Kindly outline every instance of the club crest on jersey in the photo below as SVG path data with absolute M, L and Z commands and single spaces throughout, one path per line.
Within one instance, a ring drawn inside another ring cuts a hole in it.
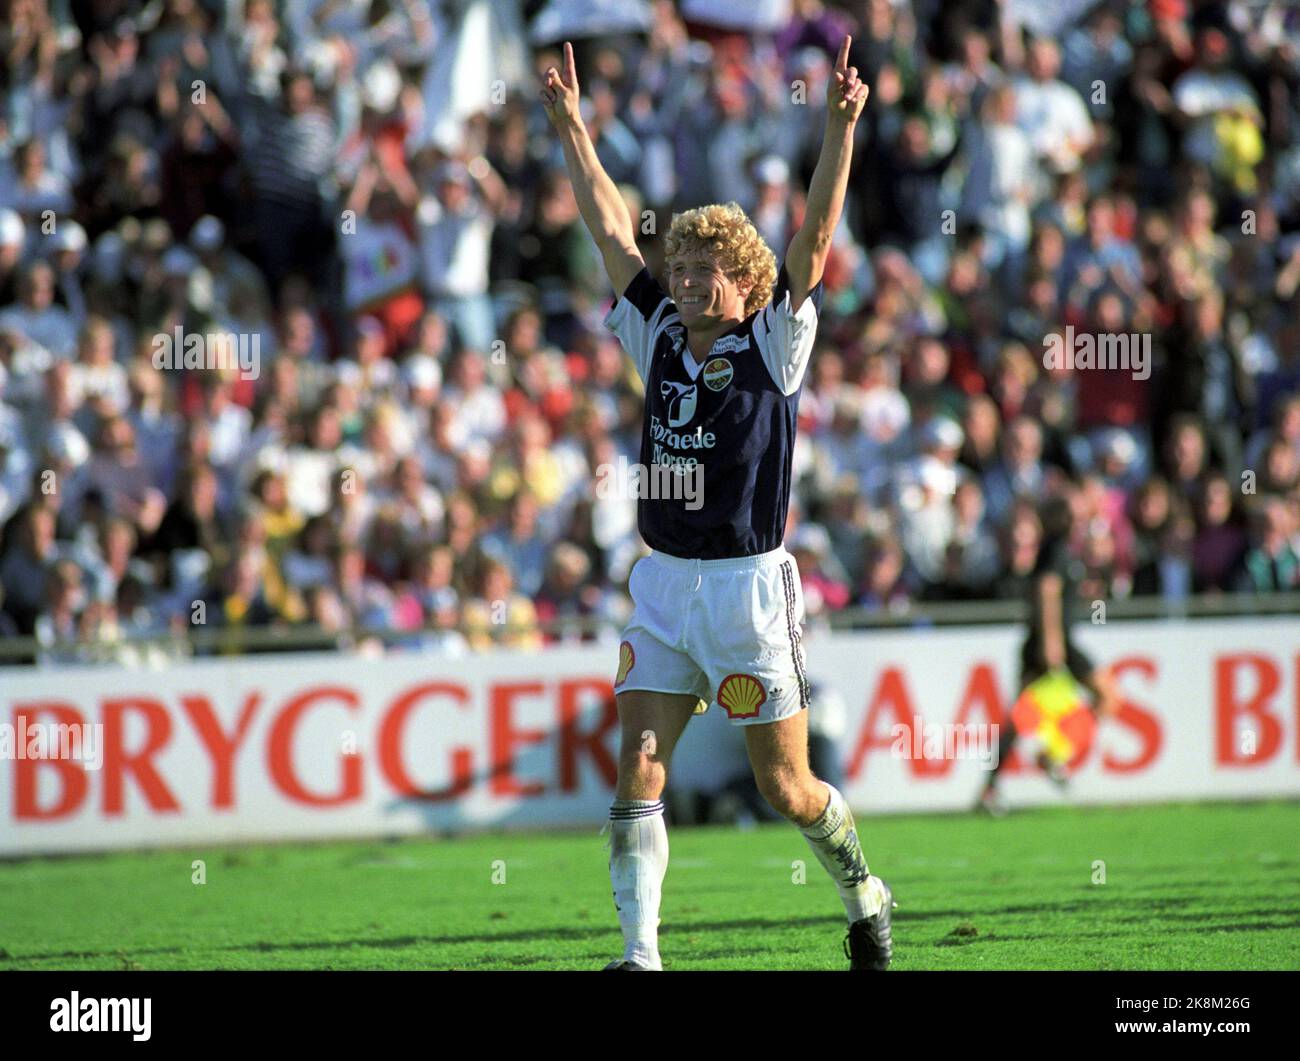
M 716 392 L 724 389 L 731 381 L 734 375 L 734 369 L 728 358 L 716 357 L 707 362 L 703 370 L 703 379 L 706 386 L 711 390 Z
M 668 421 L 670 427 L 680 427 L 690 422 L 694 415 L 698 397 L 696 385 L 663 380 L 660 387 L 661 397 L 668 402 Z

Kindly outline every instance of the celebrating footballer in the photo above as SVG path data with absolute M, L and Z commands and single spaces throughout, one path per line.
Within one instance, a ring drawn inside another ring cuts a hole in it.
M 851 39 L 845 36 L 828 87 L 826 129 L 802 224 L 779 262 L 742 209 L 734 203 L 703 205 L 674 216 L 665 240 L 666 276 L 652 277 L 636 245 L 634 224 L 620 192 L 602 167 L 580 113 L 578 82 L 572 46 L 564 44 L 563 70 L 547 69 L 540 96 L 562 145 L 575 196 L 617 297 L 605 323 L 618 337 L 646 386 L 640 464 L 700 476 L 703 504 L 688 506 L 677 491 L 640 492 L 638 529 L 652 552 L 636 564 L 629 579 L 634 610 L 621 639 L 615 686 L 621 730 L 616 796 L 610 810 L 610 877 L 625 948 L 608 970 L 660 970 L 659 907 L 670 853 L 662 798 L 675 745 L 701 700 L 742 728 L 757 787 L 774 809 L 798 827 L 839 890 L 848 920 L 846 951 L 854 970 L 885 970 L 892 957 L 890 888 L 868 868 L 852 815 L 841 793 L 812 774 L 808 756 L 809 685 L 801 639 L 804 610 L 798 568 L 783 546 L 800 394 L 818 326 L 823 270 L 844 203 L 856 127 L 869 93 L 848 60 Z

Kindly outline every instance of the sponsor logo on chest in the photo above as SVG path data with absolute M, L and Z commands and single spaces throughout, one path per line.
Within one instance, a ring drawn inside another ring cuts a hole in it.
M 739 352 L 750 348 L 750 337 L 746 335 L 729 335 L 717 340 L 712 347 L 711 354 L 715 355 Z

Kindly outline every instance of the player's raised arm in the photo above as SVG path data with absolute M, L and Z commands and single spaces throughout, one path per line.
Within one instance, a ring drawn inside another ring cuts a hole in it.
M 848 65 L 851 37 L 845 36 L 827 90 L 826 130 L 819 158 L 809 189 L 804 222 L 791 241 L 785 259 L 792 309 L 797 310 L 809 293 L 821 279 L 833 235 L 842 213 L 853 148 L 855 126 L 868 96 L 868 86 L 858 79 L 856 68 Z
M 562 74 L 552 67 L 547 70 L 540 95 L 550 120 L 559 135 L 576 200 L 582 216 L 600 251 L 616 296 L 620 296 L 645 264 L 636 246 L 634 226 L 622 196 L 598 160 L 593 144 L 582 120 L 579 107 L 579 89 L 572 47 L 567 41 L 564 45 L 564 70 Z

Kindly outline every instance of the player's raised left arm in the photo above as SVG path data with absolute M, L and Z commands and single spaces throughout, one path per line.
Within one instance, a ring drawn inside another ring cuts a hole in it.
M 852 155 L 856 123 L 864 107 L 869 91 L 868 86 L 858 79 L 857 69 L 847 64 L 852 37 L 845 36 L 828 86 L 826 129 L 818 162 L 810 185 L 803 224 L 790 242 L 785 260 L 792 309 L 796 310 L 821 279 L 833 236 L 842 213 Z

